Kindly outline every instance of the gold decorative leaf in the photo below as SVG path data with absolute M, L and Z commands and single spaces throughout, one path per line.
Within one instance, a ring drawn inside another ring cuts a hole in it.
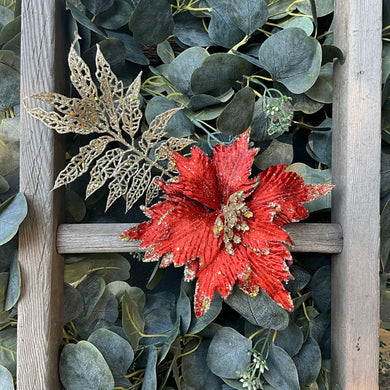
M 154 198 L 156 198 L 159 194 L 159 188 L 156 183 L 156 180 L 161 180 L 162 178 L 163 177 L 155 176 L 151 181 L 146 191 L 145 198 L 145 205 L 146 207 L 150 205 Z
M 107 199 L 106 210 L 120 197 L 124 195 L 126 202 L 126 211 L 128 211 L 140 197 L 147 193 L 147 203 L 150 203 L 153 197 L 158 195 L 158 188 L 152 178 L 152 168 L 160 178 L 175 176 L 174 166 L 160 162 L 169 156 L 167 147 L 179 151 L 193 142 L 187 139 L 164 139 L 168 122 L 179 109 L 173 109 L 159 115 L 154 119 L 147 130 L 137 137 L 142 117 L 139 97 L 141 85 L 141 75 L 140 73 L 125 92 L 122 82 L 116 77 L 97 44 L 95 75 L 100 89 L 94 84 L 90 70 L 74 48 L 74 41 L 68 56 L 71 81 L 80 96 L 79 98 L 70 98 L 57 93 L 42 92 L 31 97 L 53 106 L 54 111 L 46 111 L 40 108 L 27 109 L 31 115 L 59 133 L 73 133 L 84 135 L 95 133 L 104 135 L 89 142 L 89 144 L 81 147 L 79 153 L 72 158 L 64 170 L 60 172 L 54 188 L 70 183 L 90 169 L 90 179 L 86 191 L 86 198 L 108 182 L 109 194 Z M 115 148 L 110 148 L 100 157 L 110 142 L 115 142 Z M 150 158 L 155 155 L 155 159 Z

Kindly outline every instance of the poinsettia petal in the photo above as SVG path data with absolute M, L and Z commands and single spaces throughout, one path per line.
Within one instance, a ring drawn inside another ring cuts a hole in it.
M 198 277 L 195 294 L 194 305 L 195 314 L 198 318 L 204 315 L 209 308 L 215 291 L 217 291 L 224 298 L 229 295 L 236 281 L 241 274 L 246 274 L 248 266 L 248 261 L 247 257 L 240 254 L 229 255 L 225 249 L 222 249 L 216 256 L 213 261 L 209 262 L 199 269 L 196 276 Z
M 179 178 L 174 181 L 169 181 L 165 183 L 164 190 L 169 196 L 172 193 L 180 193 L 214 210 L 220 209 L 220 204 L 216 182 L 216 176 L 215 169 L 209 157 L 197 147 L 193 147 L 190 159 L 185 157 L 174 151 L 171 151 L 172 155 L 172 160 L 180 174 Z
M 246 195 L 252 192 L 255 186 L 255 179 L 249 179 L 254 158 L 258 150 L 256 149 L 248 149 L 249 137 L 249 132 L 245 131 L 231 146 L 228 146 L 221 144 L 216 145 L 213 152 L 213 161 L 216 171 L 218 187 L 223 204 L 226 204 L 230 196 L 236 192 L 243 191 Z
M 291 254 L 283 244 L 277 243 L 271 243 L 269 255 L 251 251 L 242 247 L 238 248 L 241 252 L 245 251 L 250 264 L 250 276 L 246 278 L 241 278 L 238 283 L 243 290 L 251 294 L 254 292 L 254 288 L 260 286 L 273 300 L 281 305 L 287 310 L 293 310 L 294 308 L 290 295 L 285 289 L 282 282 L 289 280 L 291 276 L 285 261 L 291 259 Z

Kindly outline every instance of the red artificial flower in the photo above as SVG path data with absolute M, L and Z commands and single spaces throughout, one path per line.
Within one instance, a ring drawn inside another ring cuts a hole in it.
M 144 258 L 145 262 L 161 260 L 160 267 L 166 267 L 173 263 L 175 267 L 184 266 L 185 281 L 197 279 L 194 306 L 196 316 L 201 317 L 209 308 L 215 291 L 225 298 L 229 295 L 236 281 L 242 290 L 254 296 L 261 287 L 276 302 L 288 310 L 294 309 L 290 296 L 281 283 L 291 278 L 286 261 L 292 261 L 290 252 L 284 244 L 293 244 L 291 238 L 283 228 L 288 223 L 298 221 L 308 217 L 308 212 L 302 204 L 329 193 L 333 186 L 327 184 L 305 185 L 303 179 L 294 172 L 285 172 L 285 165 L 272 166 L 250 179 L 251 168 L 257 149 L 248 149 L 249 130 L 240 136 L 231 146 L 216 145 L 212 160 L 197 147 L 192 148 L 192 158 L 187 158 L 171 150 L 171 158 L 180 174 L 178 178 L 167 181 L 159 181 L 158 185 L 166 194 L 166 199 L 144 210 L 150 220 L 124 232 L 120 238 L 127 240 L 140 240 L 142 248 L 147 248 Z

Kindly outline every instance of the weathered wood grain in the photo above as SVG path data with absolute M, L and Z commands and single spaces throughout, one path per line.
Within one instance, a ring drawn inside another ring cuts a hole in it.
M 59 191 L 51 192 L 58 169 L 58 161 L 64 154 L 60 150 L 54 134 L 37 121 L 28 116 L 22 104 L 21 116 L 20 190 L 25 193 L 28 203 L 28 216 L 20 228 L 19 241 L 19 260 L 21 268 L 22 289 L 18 307 L 17 368 L 17 390 L 55 390 L 60 388 L 58 376 L 58 362 L 59 346 L 62 338 L 63 284 L 63 260 L 56 252 L 56 232 L 59 216 L 61 197 Z M 61 1 L 33 0 L 22 0 L 21 73 L 21 100 L 37 92 L 58 90 L 55 74 L 62 76 L 64 63 L 63 35 L 62 31 L 64 17 L 59 13 L 64 9 Z
M 332 194 L 332 222 L 342 224 L 344 243 L 342 254 L 334 256 L 332 271 L 332 390 L 338 383 L 343 390 L 378 390 L 379 273 L 379 216 L 381 97 L 381 29 L 382 25 L 381 0 L 335 0 L 334 37 L 335 43 L 343 52 L 346 59 L 345 65 L 335 64 L 334 75 L 333 136 L 333 181 L 336 186 Z
M 122 232 L 135 224 L 122 224 L 61 224 L 58 229 L 57 236 L 57 250 L 60 254 L 83 253 L 138 252 L 143 251 L 139 247 L 139 242 L 125 242 L 120 240 L 119 236 Z M 340 253 L 342 249 L 342 236 L 341 227 L 336 224 L 289 224 L 286 229 L 291 236 L 295 244 L 291 251 L 298 252 Z

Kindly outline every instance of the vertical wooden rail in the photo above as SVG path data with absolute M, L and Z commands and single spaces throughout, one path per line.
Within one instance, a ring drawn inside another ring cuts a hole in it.
M 378 390 L 379 322 L 379 217 L 381 94 L 381 33 L 382 19 L 381 14 L 382 0 L 335 0 L 334 42 L 343 52 L 346 58 L 345 65 L 335 64 L 334 82 L 333 145 L 333 180 L 336 185 L 333 193 L 332 222 L 342 224 L 344 243 L 342 254 L 334 256 L 332 270 L 332 390 L 338 383 L 343 390 Z
M 60 202 L 58 191 L 51 192 L 58 168 L 57 157 L 62 157 L 63 153 L 59 153 L 55 135 L 41 124 L 34 120 L 22 109 L 21 153 L 20 164 L 21 169 L 20 190 L 25 193 L 28 201 L 28 215 L 20 230 L 19 241 L 19 258 L 22 276 L 22 290 L 18 308 L 17 371 L 17 390 L 55 390 L 60 388 L 58 377 L 58 349 L 62 334 L 62 326 L 63 262 L 61 257 L 56 254 L 56 230 L 59 218 Z M 63 8 L 63 3 L 55 0 L 23 0 L 22 5 L 21 76 L 21 99 L 41 91 L 56 91 L 55 73 L 62 75 L 63 58 L 56 58 L 55 51 L 60 54 L 63 40 L 62 27 L 63 19 L 59 13 Z

